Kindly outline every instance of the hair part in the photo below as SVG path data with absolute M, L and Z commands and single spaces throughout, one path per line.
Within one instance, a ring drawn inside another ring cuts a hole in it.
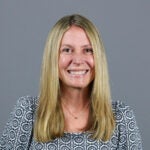
M 34 137 L 37 141 L 42 142 L 47 142 L 63 135 L 64 133 L 64 117 L 60 102 L 60 87 L 58 66 L 59 50 L 61 41 L 64 33 L 73 25 L 83 28 L 86 33 L 92 46 L 95 64 L 95 77 L 92 83 L 91 102 L 91 115 L 89 121 L 87 125 L 88 131 L 93 131 L 92 138 L 96 139 L 100 139 L 104 141 L 109 140 L 115 127 L 115 121 L 114 116 L 112 111 L 111 100 L 111 95 L 109 81 L 108 71 L 107 66 L 107 62 L 104 47 L 100 35 L 97 30 L 93 23 L 86 18 L 77 14 L 73 14 L 75 15 L 66 16 L 60 19 L 54 26 L 48 36 L 45 46 L 42 65 L 40 84 L 39 100 L 34 127 Z

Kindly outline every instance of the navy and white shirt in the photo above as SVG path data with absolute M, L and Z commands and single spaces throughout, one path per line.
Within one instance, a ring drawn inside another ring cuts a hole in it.
M 44 143 L 36 142 L 33 137 L 33 128 L 35 112 L 37 105 L 38 98 L 34 97 L 26 96 L 27 97 L 22 97 L 18 100 L 16 105 L 13 111 L 10 116 L 8 123 L 6 125 L 1 138 L 0 141 L 0 150 L 142 150 L 141 138 L 140 135 L 139 130 L 136 123 L 135 117 L 133 111 L 130 107 L 119 101 L 113 102 L 112 103 L 113 111 L 116 118 L 116 126 L 115 131 L 114 131 L 112 136 L 109 141 L 104 142 L 100 140 L 94 140 L 90 138 L 90 133 L 86 132 L 80 133 L 64 133 L 64 134 L 61 138 L 57 138 L 54 140 L 50 142 Z

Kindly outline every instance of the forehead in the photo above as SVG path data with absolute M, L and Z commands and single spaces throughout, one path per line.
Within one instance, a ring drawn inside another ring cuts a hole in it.
M 86 44 L 90 44 L 89 38 L 88 37 L 85 31 L 83 31 L 85 30 L 81 28 L 76 26 L 71 26 L 64 34 L 62 38 L 61 44 L 68 44 L 68 42 L 71 43 Z

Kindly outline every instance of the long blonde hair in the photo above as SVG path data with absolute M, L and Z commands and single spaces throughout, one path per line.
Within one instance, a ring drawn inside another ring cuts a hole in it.
M 93 132 L 92 138 L 96 139 L 100 139 L 104 141 L 109 140 L 111 136 L 115 126 L 115 121 L 114 116 L 112 110 L 111 101 L 111 97 L 107 64 L 104 47 L 99 34 L 96 28 L 91 21 L 84 17 L 75 13 L 74 15 L 66 16 L 60 19 L 54 26 L 49 34 L 46 42 L 45 47 L 42 66 L 40 87 L 39 100 L 35 121 L 34 128 L 34 137 L 37 141 L 42 142 L 47 142 L 63 135 L 64 131 L 64 118 L 63 113 L 59 99 L 60 99 L 60 87 L 58 67 L 58 63 L 59 51 L 61 40 L 65 32 L 73 25 L 80 27 L 85 31 L 91 43 L 93 50 L 95 65 L 95 77 L 92 83 L 91 100 L 91 109 L 92 125 L 89 120 L 90 126 L 88 130 Z

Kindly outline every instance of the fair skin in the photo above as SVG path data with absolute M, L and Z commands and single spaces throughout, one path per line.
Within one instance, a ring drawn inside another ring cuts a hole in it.
M 69 132 L 81 132 L 86 125 L 88 120 L 89 112 L 89 95 L 90 91 L 89 86 L 92 81 L 93 81 L 94 77 L 94 61 L 92 48 L 89 40 L 85 32 L 82 28 L 75 26 L 71 26 L 65 33 L 62 39 L 60 47 L 59 62 L 59 76 L 61 84 L 61 91 L 62 95 L 61 96 L 62 106 L 64 114 L 65 120 L 65 130 Z M 78 117 L 77 118 L 76 120 L 74 116 Z

